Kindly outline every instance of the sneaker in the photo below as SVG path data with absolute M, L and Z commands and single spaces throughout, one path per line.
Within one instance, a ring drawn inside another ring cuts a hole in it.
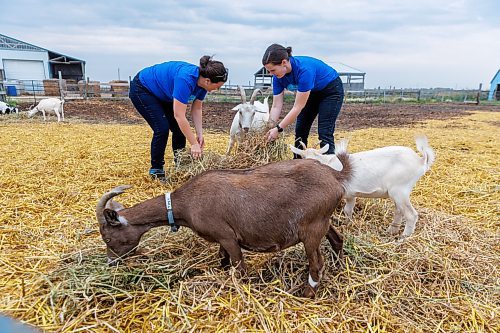
M 149 170 L 149 174 L 152 179 L 157 180 L 155 179 L 161 180 L 165 180 L 165 171 L 162 169 L 156 169 L 152 168 Z

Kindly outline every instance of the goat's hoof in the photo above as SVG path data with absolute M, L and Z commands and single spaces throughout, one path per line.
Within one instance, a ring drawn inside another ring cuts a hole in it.
M 305 284 L 303 293 L 303 297 L 306 298 L 314 299 L 316 295 L 317 288 L 318 287 L 314 288 L 308 284 Z
M 399 227 L 401 226 L 396 226 L 390 225 L 386 230 L 386 232 L 390 234 L 391 235 L 396 235 L 399 231 Z

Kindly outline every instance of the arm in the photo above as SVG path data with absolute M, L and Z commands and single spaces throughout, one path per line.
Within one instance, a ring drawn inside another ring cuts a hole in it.
M 310 95 L 310 90 L 305 92 L 297 92 L 294 104 L 292 108 L 282 121 L 278 123 L 281 128 L 285 128 L 294 122 L 304 107 Z M 268 134 L 268 141 L 274 141 L 278 136 L 278 129 L 275 127 L 268 131 L 267 136 Z M 283 97 L 280 102 L 283 103 Z M 273 101 L 273 109 L 274 107 L 274 99 Z M 272 110 L 271 112 L 271 118 L 272 116 Z
M 186 113 L 187 105 L 181 102 L 174 98 L 174 116 L 176 120 L 181 131 L 184 135 L 191 145 L 191 153 L 194 158 L 198 158 L 201 154 L 201 148 L 198 142 L 196 137 L 192 131 L 189 123 L 186 117 Z
M 273 98 L 272 106 L 270 112 L 270 120 L 271 120 L 275 123 L 277 123 L 279 119 L 283 106 L 284 96 L 284 92 L 283 92 L 278 95 L 274 95 Z
M 202 107 L 203 103 L 201 100 L 195 99 L 192 104 L 191 109 L 191 113 L 195 128 L 197 137 L 197 140 L 203 150 L 204 142 L 203 136 L 202 119 Z

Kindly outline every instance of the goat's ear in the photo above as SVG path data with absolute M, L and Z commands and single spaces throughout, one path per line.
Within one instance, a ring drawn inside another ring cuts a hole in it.
M 243 104 L 239 104 L 233 108 L 231 109 L 234 111 L 236 111 L 240 109 L 240 106 Z
M 293 153 L 298 155 L 302 157 L 304 156 L 304 151 L 297 148 L 292 145 L 289 145 L 290 148 Z
M 104 215 L 104 217 L 107 223 L 112 226 L 117 226 L 121 225 L 121 223 L 118 218 L 118 213 L 115 211 L 111 209 L 106 208 L 103 213 Z
M 333 155 L 324 155 L 326 158 L 326 156 L 328 157 L 327 164 L 328 166 L 337 171 L 342 171 L 343 169 L 343 165 L 340 161 L 337 156 L 332 154 Z
M 118 202 L 113 200 L 114 199 L 110 199 L 106 204 L 105 208 L 107 208 L 116 211 L 116 212 L 121 210 L 125 208 L 122 204 Z

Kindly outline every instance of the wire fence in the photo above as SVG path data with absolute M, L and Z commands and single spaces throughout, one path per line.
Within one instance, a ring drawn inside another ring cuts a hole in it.
M 56 79 L 49 80 L 26 80 L 4 81 L 3 86 L 6 91 L 7 99 L 19 97 L 36 101 L 46 97 L 60 97 L 67 100 L 96 98 L 111 99 L 128 99 L 130 81 L 117 81 L 103 82 L 87 80 L 83 81 Z M 412 102 L 453 102 L 476 103 L 488 100 L 488 90 L 458 90 L 441 88 L 427 89 L 382 89 L 367 89 L 359 91 L 345 91 L 345 103 L 389 103 Z M 205 100 L 213 102 L 240 102 L 240 93 L 237 85 L 226 84 L 219 89 L 208 94 Z M 272 95 L 272 87 L 259 87 L 265 97 Z M 250 96 L 256 87 L 249 85 L 244 85 L 246 96 Z M 285 101 L 293 101 L 295 93 L 286 91 Z

